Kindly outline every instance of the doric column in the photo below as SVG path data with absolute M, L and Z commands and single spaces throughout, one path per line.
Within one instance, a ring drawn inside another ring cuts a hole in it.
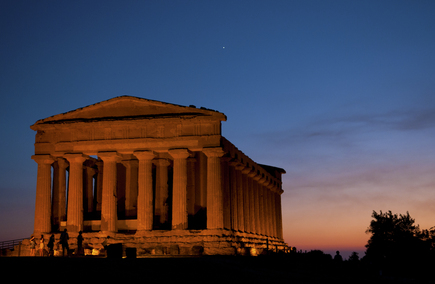
M 68 231 L 73 232 L 78 232 L 83 230 L 83 163 L 87 158 L 82 154 L 67 154 L 63 156 L 68 160 L 70 165 L 69 176 L 68 196 L 67 217 L 67 227 Z
M 196 212 L 195 211 L 196 190 L 195 175 L 195 167 L 196 159 L 193 157 L 188 157 L 187 160 L 187 198 L 187 210 L 188 216 L 194 216 Z
M 270 197 L 271 215 L 271 236 L 276 237 L 276 216 L 275 199 L 275 193 L 274 193 L 271 188 L 270 193 Z
M 138 177 L 138 188 L 137 211 L 137 232 L 150 231 L 153 227 L 153 199 L 152 164 L 152 160 L 155 156 L 152 151 L 135 151 L 134 154 L 139 160 Z
M 256 174 L 257 175 L 253 176 L 253 185 L 254 205 L 254 217 L 255 229 L 254 233 L 259 234 L 261 234 L 260 217 L 260 205 L 259 186 L 258 181 L 260 177 L 260 175 Z
M 275 199 L 276 220 L 276 237 L 280 239 L 282 239 L 282 227 L 281 208 L 281 201 L 280 203 L 281 195 L 281 190 L 279 182 L 276 186 Z
M 268 186 L 269 182 L 266 182 L 266 188 L 265 186 L 266 194 L 266 203 L 267 201 L 266 209 L 267 215 L 266 213 L 267 219 L 267 234 L 269 237 L 273 236 L 273 221 L 271 203 L 271 194 L 270 190 Z
M 231 158 L 229 157 L 222 157 L 221 160 L 221 170 L 222 181 L 223 203 L 223 225 L 225 229 L 231 229 L 232 227 L 232 215 L 231 204 L 232 206 L 231 199 L 231 191 L 229 171 L 229 162 Z
M 230 179 L 231 197 L 231 226 L 233 230 L 239 230 L 238 223 L 238 211 L 237 190 L 237 180 L 236 171 L 235 167 L 238 165 L 238 161 L 234 160 L 233 159 L 230 163 L 229 173 Z
M 243 186 L 242 171 L 245 167 L 241 164 L 238 164 L 235 168 L 236 185 L 237 197 L 237 209 L 238 225 L 238 229 L 241 233 L 245 231 L 244 208 L 244 195 Z
M 223 199 L 222 184 L 221 165 L 220 158 L 226 153 L 220 148 L 206 148 L 202 150 L 207 157 L 207 229 L 220 229 L 224 227 L 223 218 Z
M 37 177 L 36 194 L 35 210 L 34 229 L 34 233 L 46 233 L 51 232 L 51 165 L 55 160 L 49 155 L 33 155 L 32 158 L 34 161 L 38 163 Z
M 94 182 L 93 177 L 97 171 L 93 168 L 85 165 L 84 170 L 84 178 L 83 182 L 84 186 L 83 191 L 84 189 L 84 212 L 89 213 L 93 212 L 94 208 Z
M 155 208 L 155 214 L 159 216 L 159 221 L 160 225 L 165 225 L 169 223 L 169 206 L 168 202 L 169 198 L 168 183 L 168 167 L 171 163 L 166 159 L 156 159 L 152 161 L 156 166 L 156 185 Z
M 137 207 L 138 185 L 138 164 L 139 164 L 137 160 L 126 160 L 122 162 L 126 169 L 126 184 L 125 189 L 126 187 L 125 198 L 125 217 L 135 217 L 137 213 Z
M 53 189 L 52 208 L 53 224 L 55 227 L 55 229 L 59 229 L 61 222 L 66 220 L 66 170 L 69 164 L 62 158 L 58 158 L 53 165 Z
M 101 231 L 106 234 L 113 233 L 117 231 L 117 199 L 116 195 L 117 177 L 117 168 L 116 164 L 120 159 L 117 152 L 98 152 L 98 157 L 102 159 L 104 164 L 103 167 L 103 180 L 102 197 L 101 220 Z
M 279 190 L 279 194 L 277 194 L 277 198 L 278 216 L 278 237 L 281 239 L 283 239 L 283 231 L 282 214 L 282 208 L 281 199 L 282 189 L 280 188 Z
M 95 202 L 95 208 L 96 212 L 100 212 L 101 214 L 102 202 L 102 196 L 103 180 L 104 164 L 102 160 L 98 160 L 96 163 L 97 167 L 96 185 Z
M 244 222 L 244 226 L 245 232 L 251 232 L 251 228 L 250 203 L 250 190 L 248 180 L 249 182 L 248 172 L 249 174 L 251 170 L 249 167 L 245 167 L 242 171 L 242 178 L 243 198 Z
M 272 235 L 273 237 L 277 237 L 277 222 L 276 205 L 276 200 L 275 196 L 276 196 L 275 190 L 275 186 L 272 182 L 270 186 L 271 200 L 272 226 Z
M 254 182 L 253 178 L 256 174 L 254 170 L 252 170 L 248 175 L 248 185 L 249 193 L 248 191 L 249 199 L 249 218 L 250 230 L 251 234 L 256 232 L 255 219 L 255 191 L 254 186 L 255 180 Z
M 263 184 L 265 180 L 265 178 L 260 178 L 258 182 L 259 186 L 259 192 L 260 200 L 259 204 L 260 210 L 260 231 L 262 235 L 267 235 L 267 228 L 266 209 L 266 199 L 265 188 Z
M 173 150 L 169 150 L 169 154 L 174 158 L 173 181 L 172 213 L 172 229 L 187 229 L 188 225 L 187 204 L 187 159 L 190 155 L 187 149 L 175 149 Z

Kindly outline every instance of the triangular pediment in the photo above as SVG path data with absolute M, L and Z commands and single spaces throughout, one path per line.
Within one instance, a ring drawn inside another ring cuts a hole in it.
M 216 111 L 202 108 L 197 108 L 193 106 L 189 106 L 189 107 L 129 96 L 120 96 L 91 105 L 61 114 L 55 115 L 38 121 L 33 125 L 81 121 L 106 120 L 112 120 L 131 119 L 157 117 L 196 116 L 209 116 L 214 117 L 218 120 L 225 121 L 226 119 L 224 114 Z

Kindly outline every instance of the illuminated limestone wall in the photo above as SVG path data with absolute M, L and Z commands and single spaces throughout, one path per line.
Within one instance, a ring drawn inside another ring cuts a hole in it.
M 186 247 L 203 247 L 208 254 L 218 253 L 233 254 L 244 247 L 285 246 L 282 234 L 281 199 L 282 189 L 281 176 L 283 169 L 257 164 L 239 150 L 221 135 L 221 122 L 226 120 L 226 115 L 216 111 L 192 106 L 187 107 L 127 96 L 122 96 L 79 109 L 37 121 L 31 128 L 36 131 L 35 153 L 32 157 L 38 165 L 34 230 L 35 234 L 58 232 L 66 228 L 70 234 L 77 234 L 80 230 L 90 240 L 99 236 L 109 235 L 129 246 L 147 249 L 153 246 L 176 244 Z

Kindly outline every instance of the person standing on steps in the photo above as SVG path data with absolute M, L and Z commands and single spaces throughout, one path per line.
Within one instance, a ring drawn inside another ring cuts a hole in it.
M 68 244 L 69 236 L 67 232 L 67 229 L 63 229 L 65 230 L 61 233 L 60 240 L 60 242 L 62 246 L 62 256 L 65 256 L 65 249 L 67 253 L 67 256 L 69 256 L 69 246 Z
M 30 243 L 30 256 L 35 256 L 36 250 L 36 244 L 35 237 L 33 236 L 31 236 Z
M 78 236 L 77 237 L 77 255 L 82 255 L 83 244 L 83 240 L 82 231 L 80 231 Z
M 42 234 L 41 237 L 39 247 L 39 254 L 41 257 L 44 256 L 44 250 L 45 246 L 44 241 L 44 237 Z
M 49 256 L 53 256 L 54 254 L 54 246 L 55 238 L 53 233 L 50 237 L 49 241 L 47 245 L 49 251 L 48 254 Z

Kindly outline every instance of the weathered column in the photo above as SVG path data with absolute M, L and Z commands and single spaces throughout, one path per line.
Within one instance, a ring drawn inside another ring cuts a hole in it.
M 97 167 L 96 186 L 96 193 L 94 198 L 95 206 L 95 211 L 100 212 L 101 214 L 102 202 L 102 197 L 103 179 L 104 165 L 103 161 L 99 160 L 96 163 Z
M 252 170 L 248 175 L 248 185 L 249 193 L 248 191 L 249 199 L 249 217 L 250 231 L 251 233 L 255 233 L 256 229 L 255 224 L 255 193 L 254 186 L 255 180 L 254 182 L 253 178 L 256 174 L 254 170 Z
M 242 180 L 243 196 L 243 200 L 244 220 L 244 230 L 245 232 L 249 232 L 251 231 L 250 216 L 250 209 L 249 190 L 249 186 L 248 181 L 249 179 L 247 175 L 251 170 L 250 168 L 246 167 L 242 170 Z
M 278 237 L 281 239 L 283 239 L 283 230 L 282 213 L 282 209 L 281 196 L 282 192 L 283 192 L 281 188 L 278 190 L 280 191 L 278 195 L 277 195 L 278 219 Z
M 126 160 L 122 162 L 126 169 L 126 177 L 125 208 L 125 217 L 135 217 L 137 213 L 137 207 L 138 185 L 138 164 L 139 164 L 137 160 Z
M 67 223 L 67 230 L 70 232 L 78 232 L 83 230 L 83 163 L 87 158 L 82 154 L 67 154 L 63 156 L 68 160 L 70 166 L 69 175 L 68 198 Z
M 116 197 L 117 175 L 117 169 L 116 164 L 120 159 L 117 152 L 98 152 L 98 157 L 102 159 L 104 164 L 103 167 L 103 180 L 102 197 L 101 220 L 101 232 L 108 234 L 112 233 L 117 232 L 117 201 Z
M 230 161 L 229 176 L 230 176 L 231 200 L 231 226 L 233 230 L 239 230 L 238 223 L 238 214 L 237 185 L 237 180 L 236 171 L 235 167 L 238 165 L 238 161 L 232 160 L 234 161 Z
M 195 166 L 196 160 L 194 157 L 191 157 L 187 158 L 187 207 L 188 219 L 190 215 L 191 216 L 194 216 L 196 212 L 195 211 L 196 189 L 195 184 Z M 189 218 L 187 222 L 190 222 Z
M 276 237 L 276 217 L 275 198 L 275 194 L 274 189 L 272 184 L 269 188 L 270 188 L 270 197 L 271 215 L 271 235 L 272 237 Z
M 271 195 L 270 202 L 272 210 L 272 228 L 273 228 L 272 232 L 272 236 L 276 238 L 277 234 L 276 219 L 276 211 L 275 200 L 276 202 L 275 196 L 275 192 L 272 190 L 271 189 L 270 194 Z
M 169 154 L 174 158 L 173 181 L 173 187 L 172 210 L 172 229 L 188 229 L 187 200 L 187 159 L 190 155 L 187 149 L 175 149 L 173 150 L 169 150 Z
M 193 223 L 195 229 L 207 229 L 207 158 L 205 154 L 201 151 L 195 153 L 195 160 L 196 158 L 195 166 L 195 212 L 194 225 Z
M 281 186 L 278 182 L 277 188 L 276 199 L 275 205 L 276 203 L 276 210 L 277 234 L 277 238 L 282 239 L 282 225 L 281 206 Z
M 259 186 L 258 181 L 261 175 L 257 174 L 254 176 L 253 177 L 253 184 L 254 204 L 254 217 L 255 229 L 254 233 L 256 234 L 260 234 L 261 229 L 260 224 L 260 207 L 259 202 L 260 204 L 259 190 Z
M 36 194 L 35 210 L 34 229 L 34 233 L 47 233 L 51 232 L 51 165 L 55 160 L 49 155 L 33 155 L 32 158 L 34 161 L 38 163 L 37 177 Z
M 266 208 L 266 212 L 267 220 L 266 218 L 267 230 L 267 234 L 270 238 L 272 235 L 273 226 L 271 212 L 272 214 L 271 203 L 271 193 L 269 187 L 269 181 L 266 181 L 265 185 L 266 197 L 266 204 L 267 202 Z
M 235 174 L 236 179 L 237 203 L 238 228 L 239 232 L 243 232 L 245 231 L 244 210 L 244 195 L 243 186 L 242 171 L 245 167 L 241 164 L 238 164 L 235 169 L 236 169 Z
M 206 155 L 202 152 L 199 152 L 197 156 L 197 160 L 196 171 L 198 174 L 196 178 L 197 182 L 198 185 L 199 183 L 199 193 L 196 199 L 201 207 L 205 209 L 207 206 L 207 174 L 206 170 L 207 166 L 207 159 Z
M 143 232 L 152 230 L 153 226 L 153 201 L 152 164 L 152 160 L 155 156 L 153 152 L 145 150 L 147 151 L 135 151 L 134 154 L 139 160 L 138 177 L 138 188 L 137 211 L 137 233 L 139 234 Z
M 277 237 L 277 224 L 276 219 L 277 221 L 276 208 L 276 203 L 275 205 L 276 200 L 275 195 L 276 195 L 275 191 L 275 187 L 273 184 L 273 187 L 271 189 L 271 200 L 272 226 L 272 235 L 273 237 Z
M 222 184 L 221 165 L 220 158 L 226 153 L 220 148 L 206 148 L 202 150 L 207 157 L 207 229 L 219 229 L 223 228 L 224 224 L 223 215 L 223 199 Z
M 231 207 L 232 203 L 231 202 L 231 188 L 230 184 L 229 165 L 230 157 L 222 157 L 221 160 L 221 169 L 222 183 L 223 205 L 223 225 L 225 229 L 231 229 L 232 227 L 232 216 L 231 211 L 232 213 Z
M 167 159 L 156 159 L 152 161 L 156 166 L 156 185 L 155 208 L 156 213 L 159 217 L 159 221 L 160 225 L 165 225 L 169 223 L 169 206 L 168 202 L 169 198 L 168 183 L 168 167 L 170 164 Z
M 63 159 L 59 157 L 53 165 L 53 189 L 52 208 L 53 224 L 55 227 L 55 229 L 59 229 L 61 222 L 66 220 L 66 170 L 69 164 Z
M 84 178 L 83 182 L 84 186 L 83 191 L 84 189 L 84 212 L 89 213 L 93 212 L 94 208 L 94 182 L 93 177 L 97 171 L 93 168 L 88 166 L 85 166 L 84 171 Z
M 260 201 L 259 205 L 260 209 L 260 231 L 262 235 L 267 235 L 266 216 L 266 197 L 264 184 L 265 180 L 266 179 L 262 177 L 258 182 L 259 184 L 259 189 Z

